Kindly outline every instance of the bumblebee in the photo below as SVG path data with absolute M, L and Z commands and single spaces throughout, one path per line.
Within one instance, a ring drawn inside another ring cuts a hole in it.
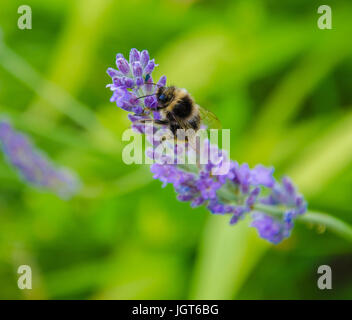
M 221 129 L 221 124 L 217 117 L 211 112 L 199 106 L 190 95 L 186 89 L 173 86 L 168 87 L 164 86 L 159 86 L 155 94 L 158 104 L 157 109 L 161 115 L 161 119 L 152 121 L 157 124 L 168 126 L 168 127 L 175 137 L 178 129 L 185 129 L 183 130 L 193 129 L 195 133 L 200 129 L 202 124 L 208 128 Z

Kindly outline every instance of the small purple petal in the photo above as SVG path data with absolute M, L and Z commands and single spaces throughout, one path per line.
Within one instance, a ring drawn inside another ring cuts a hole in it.
M 119 76 L 122 76 L 122 73 L 117 70 L 116 70 L 112 68 L 108 68 L 107 71 L 108 74 L 111 78 Z
M 133 64 L 135 62 L 140 61 L 140 54 L 138 50 L 134 48 L 132 49 L 131 50 L 129 56 L 129 60 L 130 64 Z
M 156 110 L 158 104 L 157 102 L 157 98 L 156 100 L 155 96 L 149 96 L 144 99 L 144 102 L 145 106 L 151 109 L 155 109 Z
M 245 163 L 235 168 L 235 169 L 236 178 L 238 181 L 240 185 L 242 192 L 247 193 L 249 192 L 250 180 L 251 176 L 251 172 L 247 163 Z
M 116 64 L 120 72 L 121 72 L 125 75 L 128 75 L 130 72 L 130 67 L 127 61 L 123 58 L 119 58 L 116 60 Z
M 273 177 L 274 168 L 267 168 L 259 163 L 251 172 L 252 178 L 252 183 L 255 185 L 263 185 L 270 188 L 274 187 L 275 181 Z
M 229 222 L 230 225 L 232 225 L 236 224 L 239 220 L 240 217 L 236 214 L 233 214 Z
M 272 217 L 262 213 L 256 213 L 253 215 L 254 219 L 251 224 L 251 226 L 257 229 L 260 236 L 261 237 L 275 244 L 277 244 L 285 238 L 289 236 L 291 227 L 287 224 L 281 223 Z
M 203 204 L 206 201 L 201 197 L 196 197 L 191 203 L 191 207 L 197 207 Z
M 136 80 L 136 85 L 139 87 L 143 85 L 144 83 L 144 81 L 142 77 L 138 77 Z
M 287 177 L 283 177 L 282 179 L 282 183 L 284 188 L 289 195 L 294 195 L 295 193 L 295 187 L 293 185 L 292 181 Z
M 140 60 L 143 68 L 145 68 L 146 64 L 147 65 L 149 61 L 149 54 L 147 50 L 143 50 L 141 53 L 141 57 Z
M 156 120 L 160 120 L 161 118 L 161 116 L 159 112 L 157 111 L 153 111 L 153 118 Z
M 148 74 L 152 73 L 155 67 L 155 63 L 153 58 L 152 60 L 150 60 L 147 64 L 144 69 L 144 74 Z
M 223 204 L 214 199 L 210 201 L 207 207 L 213 214 L 224 214 L 225 212 L 225 208 Z
M 162 76 L 162 78 L 161 76 L 158 82 L 157 81 L 158 86 L 165 86 L 166 84 L 166 80 L 167 80 L 166 76 Z
M 132 63 L 132 69 L 134 78 L 135 77 L 141 77 L 143 73 L 143 71 L 141 63 L 138 61 L 136 61 Z
M 117 54 L 116 55 L 116 60 L 120 58 L 125 59 L 123 55 L 124 54 L 119 53 Z
M 113 81 L 114 86 L 118 87 L 125 86 L 125 85 L 124 81 L 122 77 L 115 77 L 114 76 Z
M 134 87 L 134 83 L 133 79 L 126 77 L 125 76 L 122 80 L 124 86 L 128 88 L 132 88 Z
M 254 205 L 261 190 L 259 187 L 257 187 L 255 188 L 251 191 L 249 196 L 246 201 L 247 206 L 251 206 Z
M 132 112 L 133 112 L 138 115 L 138 114 L 142 114 L 144 110 L 142 106 L 138 105 L 132 107 Z
M 221 187 L 221 183 L 205 174 L 201 174 L 200 178 L 197 182 L 196 185 L 201 194 L 204 199 L 215 199 L 217 196 L 216 191 Z

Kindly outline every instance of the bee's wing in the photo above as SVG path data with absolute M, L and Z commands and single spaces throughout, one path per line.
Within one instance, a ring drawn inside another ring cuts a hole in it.
M 197 104 L 198 107 L 202 123 L 207 126 L 207 129 L 220 129 L 222 128 L 220 120 L 217 118 L 215 114 L 208 110 L 198 105 Z

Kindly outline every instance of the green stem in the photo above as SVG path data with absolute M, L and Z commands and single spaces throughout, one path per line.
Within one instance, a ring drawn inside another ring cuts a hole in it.
M 333 216 L 323 213 L 313 211 L 309 211 L 301 216 L 296 220 L 309 223 L 319 224 L 325 226 L 329 229 L 334 233 L 349 241 L 352 241 L 352 226 L 345 222 Z
M 272 206 L 268 205 L 260 204 L 255 204 L 253 208 L 255 210 L 267 213 L 271 215 L 283 217 L 281 216 L 284 214 L 284 210 L 279 207 Z

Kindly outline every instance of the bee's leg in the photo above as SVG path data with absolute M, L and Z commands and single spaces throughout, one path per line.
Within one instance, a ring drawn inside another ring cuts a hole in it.
M 167 120 L 154 120 L 153 119 L 154 123 L 161 125 L 168 125 L 169 123 L 169 121 Z
M 152 122 L 156 124 L 163 125 L 168 125 L 169 123 L 169 121 L 165 120 L 159 120 L 149 119 L 145 119 L 143 120 L 139 120 L 137 121 L 141 123 Z

